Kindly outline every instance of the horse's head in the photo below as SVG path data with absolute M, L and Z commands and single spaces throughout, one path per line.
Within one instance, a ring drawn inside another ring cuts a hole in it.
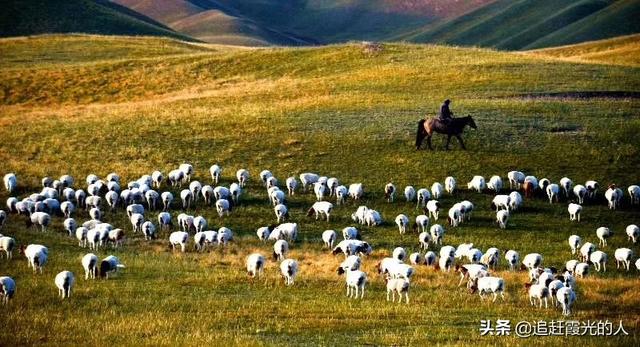
M 477 129 L 477 126 L 475 122 L 471 116 L 467 116 L 467 120 L 468 119 L 467 123 L 471 128 L 476 129 Z

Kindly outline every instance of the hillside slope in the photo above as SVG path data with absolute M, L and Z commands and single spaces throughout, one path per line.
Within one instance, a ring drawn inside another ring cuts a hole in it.
M 29 0 L 25 1 L 13 0 L 8 0 L 3 2 L 0 14 L 0 37 L 18 36 L 51 33 L 85 33 L 115 35 L 141 35 L 166 36 L 188 40 L 192 40 L 188 36 L 178 33 L 151 19 L 141 14 L 119 5 L 105 0 Z
M 592 62 L 631 66 L 640 66 L 640 34 L 635 34 L 611 39 L 601 40 L 572 45 L 543 49 L 528 51 L 525 53 L 540 56 L 545 56 L 565 59 L 571 61 Z

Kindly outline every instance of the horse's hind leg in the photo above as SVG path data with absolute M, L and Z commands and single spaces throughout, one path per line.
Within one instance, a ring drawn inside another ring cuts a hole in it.
M 466 150 L 466 148 L 462 139 L 460 135 L 456 135 L 456 137 L 458 140 L 460 144 L 462 149 L 465 150 Z
M 445 148 L 447 150 L 449 150 L 450 140 L 452 135 L 449 135 L 448 134 L 446 143 Z
M 431 135 L 427 135 L 427 140 L 428 146 L 430 150 L 433 150 L 431 138 L 432 137 Z

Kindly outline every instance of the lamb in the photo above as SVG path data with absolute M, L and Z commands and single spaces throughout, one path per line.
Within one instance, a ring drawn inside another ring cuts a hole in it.
M 17 179 L 15 174 L 13 173 L 9 173 L 4 176 L 4 182 L 5 188 L 9 193 L 13 193 L 17 186 Z
M 395 219 L 395 222 L 399 229 L 399 233 L 402 234 L 406 233 L 406 230 L 409 223 L 409 220 L 407 216 L 403 214 L 399 214 Z
M 295 191 L 298 185 L 298 183 L 295 177 L 293 176 L 286 178 L 286 184 L 288 191 L 288 193 L 290 196 L 295 194 Z
M 72 287 L 73 287 L 75 280 L 73 273 L 69 271 L 62 271 L 56 275 L 55 280 L 55 284 L 59 291 L 60 296 L 64 299 L 70 297 Z
M 236 173 L 236 177 L 240 186 L 240 187 L 244 188 L 248 181 L 250 176 L 248 171 L 244 169 L 239 169 Z
M 487 184 L 487 188 L 494 191 L 495 193 L 499 193 L 501 190 L 503 186 L 503 184 L 502 180 L 500 176 L 496 175 L 492 176 Z
M 581 261 L 586 262 L 590 260 L 590 258 L 591 254 L 596 250 L 596 246 L 592 243 L 588 242 L 585 242 L 580 249 Z
M 35 227 L 40 226 L 42 232 L 46 232 L 48 227 L 51 222 L 51 217 L 48 213 L 42 212 L 34 212 L 34 214 L 33 212 L 28 220 L 27 218 L 27 227 L 31 227 L 31 226 Z
M 77 222 L 72 218 L 68 218 L 64 220 L 63 225 L 64 229 L 68 232 L 69 236 L 73 236 L 77 227 Z
M 436 182 L 432 184 L 431 189 L 431 194 L 434 200 L 435 199 L 439 199 L 442 195 L 444 188 L 441 183 L 437 182 Z
M 608 207 L 612 210 L 616 210 L 623 196 L 623 193 L 621 189 L 617 188 L 615 184 L 611 184 L 613 185 L 610 185 L 605 193 L 605 197 L 608 203 Z
M 336 199 L 336 204 L 339 205 L 344 204 L 348 195 L 348 191 L 346 187 L 342 185 L 339 185 L 341 186 L 336 187 L 335 191 Z
M 218 245 L 226 246 L 228 242 L 232 240 L 233 238 L 233 234 L 231 230 L 226 227 L 222 227 L 218 230 L 217 235 L 217 239 Z
M 502 278 L 490 276 L 485 277 L 477 278 L 472 284 L 470 289 L 471 293 L 478 292 L 482 300 L 484 300 L 484 295 L 490 293 L 494 295 L 493 302 L 495 302 L 499 293 L 501 297 L 505 301 L 504 295 L 505 285 L 504 279 Z
M 587 190 L 585 186 L 578 184 L 573 187 L 573 192 L 576 197 L 577 197 L 579 205 L 584 203 L 584 200 L 587 194 Z
M 156 229 L 155 225 L 151 222 L 150 221 L 146 221 L 141 225 L 141 230 L 145 238 L 145 240 L 151 240 L 156 238 Z M 120 229 L 115 229 L 118 230 Z
M 279 204 L 274 207 L 274 212 L 276 216 L 277 220 L 277 224 L 278 223 L 284 222 L 284 220 L 289 218 L 288 210 L 286 206 L 282 204 Z
M 88 253 L 82 258 L 81 262 L 85 272 L 85 280 L 91 279 L 95 279 L 98 272 L 98 266 L 97 268 L 98 259 L 96 255 L 92 253 Z
M 596 251 L 591 254 L 589 259 L 594 266 L 596 270 L 596 271 L 600 272 L 601 268 L 605 273 L 606 271 L 606 263 L 608 259 L 608 258 L 607 254 L 601 251 Z
M 121 264 L 118 258 L 112 255 L 110 255 L 103 259 L 100 264 L 99 274 L 100 278 L 107 279 L 109 278 L 109 274 L 117 273 L 120 268 L 125 268 L 124 264 Z
M 422 188 L 418 190 L 417 195 L 417 204 L 416 208 L 425 207 L 427 202 L 431 197 L 430 192 L 426 189 Z
M 577 220 L 575 221 L 580 222 L 580 215 L 582 210 L 582 206 L 578 204 L 572 203 L 571 202 L 568 206 L 568 211 L 570 215 L 570 220 L 572 221 Z
M 326 216 L 327 223 L 328 221 L 329 223 L 330 216 L 333 208 L 333 204 L 329 202 L 323 201 L 319 201 L 314 203 L 307 213 L 307 216 L 312 216 L 310 215 L 315 214 L 315 219 L 318 220 L 318 218 L 322 215 Z
M 631 240 L 633 244 L 636 244 L 638 239 L 640 238 L 640 227 L 634 224 L 633 224 L 626 226 L 626 233 L 630 242 Z
M 170 234 L 169 240 L 173 250 L 175 251 L 175 247 L 176 245 L 180 245 L 182 253 L 186 252 L 185 251 L 186 245 L 188 242 L 188 233 L 180 231 L 177 231 Z
M 457 185 L 454 177 L 449 176 L 445 178 L 445 189 L 449 194 L 453 194 L 455 191 Z
M 479 193 L 481 193 L 486 187 L 485 181 L 484 177 L 475 175 L 472 179 L 467 185 L 469 190 L 475 190 Z
M 247 269 L 247 274 L 252 278 L 262 275 L 266 261 L 264 256 L 258 253 L 253 253 L 247 257 L 246 265 Z
M 407 305 L 409 302 L 409 296 L 408 298 L 409 292 L 410 282 L 403 278 L 391 278 L 387 280 L 386 286 L 387 290 L 387 301 L 389 301 L 389 294 L 393 295 L 392 296 L 392 302 L 395 302 L 395 294 L 397 293 L 399 297 L 398 303 L 401 303 L 403 294 L 405 295 L 406 303 Z
M 298 271 L 298 262 L 292 259 L 285 259 L 280 265 L 281 273 L 285 280 L 285 285 L 289 286 L 294 284 L 294 280 L 297 275 Z
M 445 230 L 444 229 L 440 224 L 435 224 L 431 226 L 430 231 L 430 235 L 433 243 L 436 244 L 441 245 Z
M 360 200 L 362 197 L 364 193 L 363 187 L 362 183 L 355 183 L 350 185 L 348 191 L 350 199 L 351 198 L 355 200 Z
M 416 195 L 416 192 L 414 187 L 412 186 L 406 186 L 404 190 L 404 195 L 407 202 L 411 202 L 415 199 Z
M 541 264 L 543 259 L 541 255 L 537 253 L 530 253 L 525 256 L 522 262 L 523 265 L 526 269 L 531 270 L 538 268 Z
M 630 197 L 630 201 L 631 205 L 640 204 L 640 186 L 636 185 L 632 185 L 628 187 L 628 193 Z
M 600 227 L 596 230 L 596 234 L 599 240 L 599 245 L 603 246 L 604 248 L 607 244 L 607 239 L 612 236 L 613 236 L 614 233 L 609 228 L 605 227 Z
M 4 251 L 8 260 L 12 259 L 12 255 L 13 251 L 15 248 L 16 244 L 15 239 L 11 238 L 12 237 L 4 236 L 0 235 L 0 251 Z
M 520 193 L 516 191 L 509 193 L 510 202 L 509 207 L 510 205 L 510 210 L 513 211 L 517 210 L 523 203 L 523 199 Z
M 500 209 L 503 209 L 509 211 L 511 199 L 509 195 L 496 195 L 493 199 L 491 205 L 492 209 L 495 209 L 497 213 Z
M 509 218 L 509 211 L 507 210 L 501 210 L 496 213 L 496 221 L 502 229 L 506 229 L 508 220 Z
M 571 307 L 576 299 L 576 295 L 571 287 L 563 287 L 559 289 L 556 294 L 556 297 L 561 306 L 563 311 L 563 315 L 568 316 L 571 314 Z
M 169 172 L 168 176 L 168 180 L 171 186 L 176 187 L 176 186 L 181 187 L 183 182 L 185 178 L 185 173 L 178 169 L 177 170 L 173 170 Z
M 350 270 L 346 272 L 347 297 L 351 298 L 353 294 L 353 298 L 357 298 L 360 291 L 360 298 L 362 299 L 364 295 L 365 288 L 367 280 L 367 275 L 363 271 L 357 270 Z
M 420 233 L 418 237 L 421 248 L 425 250 L 428 249 L 429 245 L 432 241 L 432 240 L 431 236 L 429 232 L 423 231 L 425 232 Z
M 219 216 L 221 218 L 226 214 L 228 217 L 231 210 L 231 205 L 229 201 L 225 199 L 220 199 L 216 201 L 216 209 Z
M 219 165 L 215 164 L 210 167 L 209 171 L 211 175 L 213 184 L 217 185 L 219 182 L 220 176 L 221 178 L 222 169 Z
M 406 252 L 404 248 L 400 247 L 397 247 L 393 250 L 392 255 L 393 253 L 392 257 L 402 262 L 405 260 L 406 256 Z
M 577 235 L 571 235 L 568 241 L 571 248 L 571 253 L 575 255 L 578 249 L 581 245 L 582 243 L 582 239 Z
M 172 193 L 168 192 L 163 192 L 161 195 L 161 199 L 163 203 L 163 211 L 168 211 L 170 208 L 171 202 L 172 202 L 174 198 Z
M 299 175 L 299 177 L 303 188 L 305 192 L 307 191 L 308 187 L 312 185 L 317 182 L 318 182 L 320 176 L 314 173 L 303 173 Z
M 599 186 L 598 182 L 593 180 L 590 180 L 585 183 L 585 187 L 587 191 L 587 197 L 589 197 L 591 199 L 595 198 Z
M 514 186 L 516 190 L 520 189 L 522 183 L 523 185 L 525 178 L 525 174 L 519 171 L 509 171 L 507 175 L 509 180 L 510 188 L 510 189 L 514 189 Z
M 2 276 L 0 279 L 0 296 L 2 301 L 4 305 L 7 305 L 12 298 L 14 297 L 16 289 L 15 281 L 10 277 L 6 276 Z
M 77 229 L 76 227 L 75 235 L 79 242 L 78 245 L 81 247 L 86 247 L 87 243 L 87 237 L 88 229 L 85 227 L 78 227 Z
M 534 284 L 526 283 L 525 286 L 528 290 L 531 306 L 535 306 L 535 301 L 538 300 L 539 302 L 539 307 L 542 308 L 543 299 L 545 304 L 545 308 L 548 308 L 548 299 L 550 295 L 549 288 L 544 284 Z
M 158 224 L 161 230 L 168 230 L 172 225 L 173 227 L 172 219 L 170 214 L 166 212 L 162 212 L 158 214 Z
M 416 216 L 415 222 L 413 226 L 413 231 L 415 232 L 419 231 L 423 232 L 426 231 L 429 225 L 429 217 L 425 215 L 420 215 Z
M 432 215 L 435 220 L 438 220 L 441 204 L 436 200 L 429 200 L 426 205 L 426 213 L 427 211 L 430 218 Z
M 324 245 L 330 249 L 332 249 L 337 237 L 336 232 L 333 230 L 325 230 L 322 234 L 322 238 Z
M 559 202 L 558 198 L 560 189 L 558 185 L 556 184 L 549 184 L 546 188 L 546 193 L 549 200 L 549 203 L 553 203 L 554 198 L 557 202 Z
M 275 261 L 284 259 L 287 253 L 288 253 L 289 247 L 288 242 L 285 240 L 279 240 L 274 243 L 273 250 L 273 257 Z
M 384 190 L 385 194 L 385 198 L 386 198 L 388 202 L 393 202 L 395 196 L 396 190 L 396 186 L 391 183 L 389 183 L 385 186 Z
M 359 270 L 361 265 L 361 260 L 359 256 L 355 255 L 350 255 L 341 263 L 336 271 L 338 275 L 342 275 L 343 274 L 347 271 Z
M 633 255 L 633 251 L 631 249 L 627 248 L 617 248 L 614 254 L 616 261 L 617 268 L 619 268 L 621 263 L 622 264 L 624 269 L 625 267 L 628 272 Z M 1 238 L 0 240 L 0 246 L 1 244 Z
M 75 211 L 75 207 L 72 202 L 67 201 L 60 203 L 60 209 L 63 214 L 65 218 L 69 218 L 74 211 Z

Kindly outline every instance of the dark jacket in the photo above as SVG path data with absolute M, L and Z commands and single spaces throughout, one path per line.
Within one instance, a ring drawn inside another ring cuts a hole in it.
M 439 119 L 451 119 L 453 115 L 454 114 L 450 111 L 449 106 L 447 103 L 443 103 L 440 109 Z

